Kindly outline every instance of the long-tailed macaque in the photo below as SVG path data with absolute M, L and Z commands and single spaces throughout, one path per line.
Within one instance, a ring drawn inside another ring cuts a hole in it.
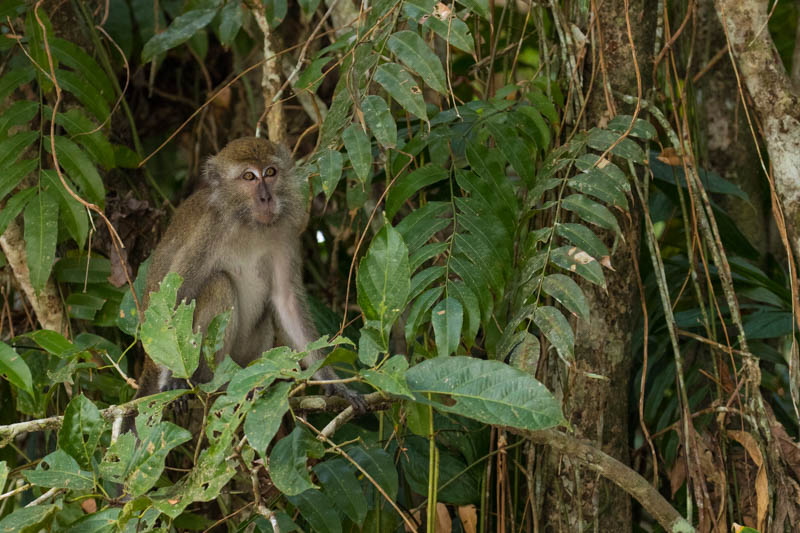
M 245 366 L 273 346 L 276 325 L 292 349 L 301 350 L 318 336 L 306 307 L 299 238 L 307 222 L 305 189 L 301 180 L 296 176 L 290 154 L 285 148 L 260 138 L 242 138 L 231 142 L 218 154 L 208 160 L 205 175 L 208 186 L 194 193 L 176 210 L 171 223 L 153 255 L 146 286 L 145 307 L 149 301 L 149 294 L 170 271 L 180 274 L 184 280 L 178 294 L 178 301 L 195 299 L 194 327 L 204 332 L 214 316 L 226 310 L 233 310 L 225 335 L 224 347 L 217 355 L 218 361 L 227 353 L 240 365 Z M 165 367 L 160 366 L 147 357 L 136 398 L 182 386 Z M 326 393 L 345 396 L 359 413 L 364 410 L 363 398 L 340 383 L 326 386 Z M 193 377 L 194 381 L 205 382 L 213 377 L 203 359 Z M 336 375 L 328 366 L 316 373 L 315 378 L 325 380 L 336 379 Z M 301 362 L 306 365 L 318 360 L 322 355 L 313 351 Z

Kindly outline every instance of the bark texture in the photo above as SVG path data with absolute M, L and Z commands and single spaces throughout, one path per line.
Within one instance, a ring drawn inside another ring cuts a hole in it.
M 752 100 L 769 153 L 769 158 L 774 174 L 775 185 L 795 253 L 800 252 L 800 100 L 767 29 L 769 5 L 766 0 L 716 0 L 717 13 L 727 33 L 731 48 L 736 59 L 741 78 Z
M 608 289 L 585 283 L 582 287 L 590 307 L 590 321 L 576 323 L 575 366 L 563 388 L 565 414 L 576 437 L 591 441 L 604 452 L 625 464 L 629 463 L 628 409 L 632 360 L 631 344 L 634 328 L 641 309 L 633 257 L 638 257 L 640 228 L 638 208 L 632 203 L 632 214 L 617 212 L 624 239 L 616 239 L 612 233 L 599 233 L 613 251 L 611 260 L 614 270 L 604 269 Z M 548 531 L 610 531 L 624 533 L 632 531 L 631 502 L 629 496 L 617 486 L 575 462 L 554 452 L 549 459 L 552 479 L 543 509 Z M 604 78 L 613 91 L 629 95 L 637 95 L 637 81 L 626 21 L 626 2 L 622 0 L 607 0 L 597 3 L 598 24 L 593 35 L 587 30 L 586 35 L 593 38 L 603 58 L 595 60 L 596 80 L 587 99 L 586 119 L 589 127 L 603 125 L 615 114 L 634 112 L 617 98 L 611 111 L 602 87 Z M 627 5 L 638 66 L 643 73 L 651 70 L 657 1 L 630 0 Z M 647 76 L 642 74 L 642 91 L 646 90 Z M 591 73 L 586 69 L 583 80 L 591 80 Z

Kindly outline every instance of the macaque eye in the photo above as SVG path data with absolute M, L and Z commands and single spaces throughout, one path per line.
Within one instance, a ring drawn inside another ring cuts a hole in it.
M 251 171 L 246 171 L 242 176 L 243 179 L 250 181 L 255 179 L 256 177 L 255 173 Z
M 275 176 L 277 173 L 277 169 L 273 166 L 269 166 L 271 167 L 267 167 L 264 171 L 264 176 L 269 177 Z

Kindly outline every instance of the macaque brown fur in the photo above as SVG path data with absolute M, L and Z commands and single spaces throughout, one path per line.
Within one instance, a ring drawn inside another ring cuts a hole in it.
M 241 366 L 247 365 L 273 346 L 277 329 L 290 347 L 298 351 L 319 337 L 307 310 L 302 275 L 302 257 L 300 251 L 300 236 L 307 222 L 305 183 L 296 176 L 290 154 L 285 148 L 260 138 L 241 138 L 231 142 L 207 163 L 205 176 L 208 186 L 194 193 L 177 209 L 165 234 L 153 254 L 148 276 L 144 306 L 149 303 L 149 295 L 169 272 L 177 272 L 184 280 L 178 294 L 178 300 L 195 301 L 194 328 L 205 332 L 214 316 L 229 309 L 233 310 L 225 335 L 224 346 L 216 355 L 218 363 L 227 353 Z M 170 371 L 146 357 L 136 398 L 186 385 L 172 378 Z M 364 411 L 361 397 L 340 384 L 330 384 L 325 391 L 346 396 L 359 411 Z M 205 383 L 213 377 L 203 358 L 192 380 Z M 337 379 L 335 373 L 326 366 L 314 375 L 317 380 Z M 305 366 L 323 357 L 320 353 L 312 352 L 301 361 Z

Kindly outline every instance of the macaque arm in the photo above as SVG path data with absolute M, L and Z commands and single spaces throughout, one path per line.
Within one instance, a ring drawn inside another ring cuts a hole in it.
M 299 261 L 293 261 L 285 254 L 286 262 L 276 261 L 274 275 L 274 288 L 272 301 L 280 326 L 291 342 L 291 347 L 299 351 L 304 350 L 308 343 L 317 338 L 317 333 L 306 306 L 304 289 L 302 283 L 300 265 Z M 358 414 L 366 411 L 366 404 L 361 396 L 341 383 L 331 383 L 325 386 L 326 393 L 342 396 L 347 399 Z M 314 374 L 314 378 L 318 380 L 334 380 L 339 378 L 330 367 L 323 367 Z M 302 360 L 302 364 L 306 367 L 322 358 L 322 353 L 315 351 L 310 353 Z

